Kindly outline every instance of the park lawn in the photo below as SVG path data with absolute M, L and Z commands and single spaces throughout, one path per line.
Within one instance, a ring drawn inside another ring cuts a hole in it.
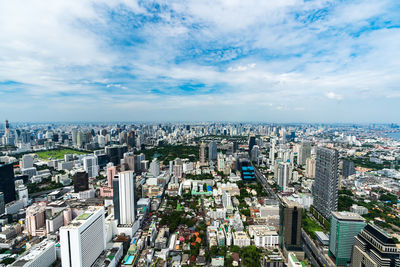
M 50 158 L 55 159 L 63 159 L 65 154 L 76 154 L 80 155 L 89 154 L 86 152 L 70 149 L 61 149 L 59 150 L 52 150 L 36 152 L 36 153 L 40 159 L 45 160 L 49 160 Z

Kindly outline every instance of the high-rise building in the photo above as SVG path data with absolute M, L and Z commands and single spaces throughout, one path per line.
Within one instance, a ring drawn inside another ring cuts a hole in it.
M 331 212 L 337 211 L 338 201 L 338 187 L 339 183 L 338 174 L 338 154 L 337 150 L 321 147 L 317 147 L 316 170 L 316 174 L 314 183 L 312 189 L 313 200 L 313 204 L 315 208 L 321 215 L 327 219 L 329 219 L 331 215 Z
M 114 217 L 117 221 L 119 224 L 120 220 L 120 213 L 119 196 L 119 176 L 117 175 L 112 179 L 113 189 L 113 199 L 114 213 Z
M 351 266 L 354 267 L 396 267 L 400 266 L 400 252 L 397 246 L 392 237 L 377 226 L 373 224 L 367 224 L 363 230 L 355 237 L 354 246 L 352 255 Z
M 299 147 L 298 161 L 298 165 L 302 165 L 306 164 L 306 159 L 310 157 L 311 155 L 311 144 L 308 142 L 302 142 L 300 146 Z
M 85 171 L 81 170 L 82 171 L 78 171 L 73 175 L 74 191 L 76 193 L 88 190 L 89 188 L 88 174 Z
M 282 197 L 280 204 L 280 223 L 279 228 L 280 243 L 281 247 L 288 251 L 296 251 L 301 250 L 301 233 L 302 213 L 302 209 L 301 205 L 296 202 L 289 200 L 285 197 Z
M 61 262 L 63 267 L 90 267 L 105 249 L 106 248 L 105 229 L 104 208 L 101 206 L 91 206 L 86 209 L 66 226 L 60 227 Z
M 17 188 L 18 199 L 23 201 L 24 205 L 24 207 L 26 207 L 28 203 L 29 197 L 28 190 L 27 186 L 23 185 L 19 185 Z
M 232 209 L 232 207 L 233 207 L 230 193 L 226 192 L 223 192 L 222 196 L 222 200 L 223 206 L 225 209 Z
M 315 178 L 316 166 L 316 160 L 314 158 L 310 157 L 306 159 L 306 177 L 311 178 Z
M 289 180 L 290 164 L 286 162 L 280 162 L 278 163 L 277 174 L 277 183 L 281 191 L 286 192 Z
M 33 166 L 34 160 L 32 155 L 26 154 L 24 155 L 23 155 L 21 160 L 20 163 L 20 168 L 23 169 L 28 168 L 32 168 Z
M 253 147 L 256 143 L 256 137 L 253 135 L 249 137 L 248 146 L 248 152 L 251 152 L 253 148 Z
M 34 245 L 28 250 L 17 258 L 17 260 L 10 266 L 21 267 L 28 267 L 51 266 L 55 263 L 57 258 L 56 255 L 56 245 L 54 241 L 47 239 L 45 239 L 39 243 Z
M 107 170 L 107 179 L 108 185 L 109 187 L 113 187 L 113 183 L 112 180 L 115 176 L 117 172 L 117 170 L 115 166 L 111 163 L 110 162 L 107 166 L 106 172 Z
M 150 164 L 150 172 L 153 176 L 154 177 L 158 177 L 160 174 L 160 164 L 158 160 L 156 159 L 158 158 L 154 158 Z
M 77 138 L 78 132 L 77 128 L 73 128 L 72 131 L 71 136 L 72 134 L 72 143 L 73 145 L 77 145 Z
M 133 171 L 127 171 L 118 173 L 119 179 L 119 198 L 120 224 L 125 225 L 130 225 L 134 223 L 136 219 L 136 176 Z
M 0 215 L 4 214 L 5 212 L 5 206 L 4 193 L 2 192 L 0 192 Z
M 14 176 L 13 165 L 12 163 L 6 164 L 1 164 L 0 162 L 0 192 L 4 192 L 4 199 L 6 204 L 12 201 L 16 200 L 16 194 L 14 180 Z
M 332 212 L 330 227 L 330 233 L 329 254 L 335 258 L 337 266 L 347 266 L 351 259 L 351 255 L 354 242 L 354 237 L 366 226 L 364 218 L 359 215 L 355 213 L 347 212 Z
M 27 208 L 26 213 L 26 218 L 25 222 L 26 226 L 26 229 L 29 235 L 33 236 L 37 236 L 41 235 L 42 236 L 46 234 L 45 230 L 39 231 L 40 228 L 45 228 L 45 215 L 46 203 L 42 202 L 38 202 L 40 203 L 35 203 Z
M 222 153 L 218 153 L 217 158 L 217 167 L 218 171 L 223 171 L 225 169 L 225 165 L 224 156 Z
M 201 142 L 200 146 L 200 150 L 199 154 L 200 164 L 202 165 L 206 165 L 206 156 L 205 154 L 206 146 L 204 142 Z
M 354 165 L 355 164 L 351 161 L 347 160 L 343 160 L 342 163 L 342 175 L 345 179 L 346 178 L 356 173 Z
M 257 161 L 258 159 L 258 155 L 259 157 L 260 150 L 258 145 L 254 145 L 252 149 L 250 154 L 252 162 L 253 161 Z
M 128 150 L 128 147 L 125 145 L 115 145 L 111 146 L 106 146 L 105 148 L 105 152 L 108 156 L 110 161 L 111 162 L 116 166 L 120 164 L 120 160 L 123 158 L 124 152 L 125 154 Z
M 209 161 L 213 161 L 217 160 L 217 146 L 216 142 L 213 141 L 209 143 L 208 148 L 209 157 Z
M 84 169 L 87 173 L 89 178 L 94 178 L 98 176 L 99 168 L 97 158 L 97 156 L 87 156 L 83 158 L 83 165 Z

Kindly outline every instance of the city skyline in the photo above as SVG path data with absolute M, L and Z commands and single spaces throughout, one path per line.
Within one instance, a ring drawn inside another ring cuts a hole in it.
M 326 122 L 355 123 L 383 123 L 398 122 L 400 51 L 400 20 L 398 16 L 400 5 L 395 1 L 281 1 L 277 3 L 253 1 L 215 1 L 211 2 L 185 1 L 114 1 L 14 1 L 0 3 L 0 116 L 11 121 L 164 121 L 259 121 L 285 123 L 293 122 L 314 123 Z

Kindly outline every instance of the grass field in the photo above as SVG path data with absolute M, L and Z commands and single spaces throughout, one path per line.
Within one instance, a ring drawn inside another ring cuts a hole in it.
M 52 150 L 36 152 L 36 153 L 40 159 L 47 160 L 52 158 L 53 159 L 63 159 L 65 154 L 76 154 L 80 155 L 84 154 L 88 154 L 87 152 L 77 151 L 79 150 L 65 149 L 62 149 L 58 150 Z

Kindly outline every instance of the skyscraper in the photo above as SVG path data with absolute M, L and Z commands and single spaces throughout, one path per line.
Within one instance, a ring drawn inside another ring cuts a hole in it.
M 76 172 L 73 177 L 74 188 L 74 192 L 76 193 L 90 189 L 89 188 L 88 175 L 85 171 L 81 170 Z
M 212 141 L 213 142 L 210 142 L 208 147 L 209 151 L 208 150 L 209 154 L 209 161 L 213 161 L 217 160 L 217 146 L 216 142 Z
M 60 237 L 61 255 L 62 267 L 90 267 L 105 249 L 106 247 L 105 230 L 104 207 L 100 206 L 90 206 L 82 214 L 77 217 L 66 226 L 60 227 Z
M 119 176 L 115 176 L 112 180 L 113 188 L 113 199 L 114 213 L 114 217 L 117 221 L 119 225 L 120 222 L 120 213 L 119 196 Z
M 84 170 L 88 173 L 88 177 L 90 178 L 94 178 L 98 176 L 99 168 L 98 163 L 97 156 L 88 156 L 83 158 L 83 162 Z
M 332 211 L 337 211 L 338 201 L 338 186 L 339 182 L 338 175 L 338 154 L 337 150 L 321 147 L 317 147 L 316 170 L 316 175 L 314 183 L 312 189 L 313 201 L 315 209 L 324 217 L 329 220 Z
M 286 162 L 280 162 L 278 163 L 277 174 L 277 183 L 281 191 L 286 192 L 288 184 L 289 178 L 289 171 L 290 164 Z
M 302 207 L 296 202 L 288 200 L 286 197 L 282 197 L 280 204 L 280 223 L 279 228 L 280 243 L 281 247 L 288 251 L 297 251 L 301 250 L 301 234 L 302 212 Z
M 252 151 L 253 147 L 256 143 L 256 139 L 254 135 L 253 135 L 249 137 L 248 145 L 249 153 Z
M 204 142 L 201 142 L 200 146 L 200 150 L 199 154 L 200 164 L 202 165 L 206 165 L 206 157 L 205 152 L 206 146 Z
M 77 145 L 77 138 L 78 132 L 77 128 L 73 128 L 71 133 L 72 137 L 72 143 L 73 145 Z
M 338 266 L 346 266 L 350 262 L 351 258 L 352 249 L 354 244 L 354 237 L 366 226 L 364 218 L 359 215 L 355 213 L 347 212 L 332 212 L 330 228 L 330 233 L 329 254 L 335 257 L 337 267 Z
M 315 178 L 316 166 L 316 162 L 314 158 L 309 157 L 309 158 L 306 159 L 306 177 L 311 178 Z
M 354 165 L 355 164 L 351 161 L 347 160 L 343 160 L 342 163 L 342 176 L 345 178 L 352 175 L 356 173 Z
M 119 172 L 119 198 L 120 224 L 129 225 L 133 224 L 136 218 L 136 177 L 133 171 Z
M 160 174 L 160 164 L 158 160 L 156 159 L 158 158 L 154 158 L 150 164 L 150 172 L 154 177 L 158 177 Z
M 311 156 L 311 144 L 308 142 L 302 142 L 299 148 L 298 161 L 298 165 L 302 165 L 306 164 L 306 159 Z
M 259 156 L 260 150 L 258 145 L 254 145 L 252 149 L 250 154 L 251 158 L 251 161 L 257 161 Z
M 16 193 L 15 189 L 14 178 L 13 163 L 5 164 L 1 164 L 0 162 L 0 192 L 4 192 L 4 199 L 6 204 L 12 201 L 16 200 Z
M 354 246 L 352 255 L 351 266 L 354 267 L 396 267 L 400 266 L 400 252 L 395 243 L 392 237 L 377 226 L 373 224 L 367 224 L 363 230 L 355 237 Z
M 111 163 L 110 162 L 107 166 L 106 173 L 107 171 L 107 179 L 108 185 L 109 187 L 113 187 L 113 183 L 112 180 L 116 174 L 117 172 L 117 170 L 115 166 Z

